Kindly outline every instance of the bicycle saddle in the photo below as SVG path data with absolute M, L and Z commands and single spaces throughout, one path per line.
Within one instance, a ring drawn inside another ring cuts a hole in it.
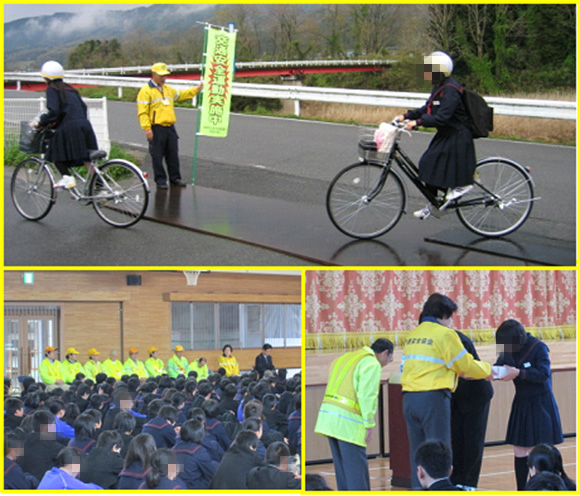
M 91 161 L 94 161 L 106 158 L 107 154 L 107 152 L 102 150 L 93 150 L 95 151 L 90 151 L 90 153 L 89 157 Z

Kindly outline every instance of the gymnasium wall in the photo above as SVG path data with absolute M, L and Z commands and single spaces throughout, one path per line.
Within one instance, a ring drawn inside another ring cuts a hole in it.
M 197 286 L 187 286 L 185 277 L 182 272 L 146 271 L 34 271 L 34 285 L 23 285 L 22 271 L 5 271 L 5 303 L 58 303 L 61 308 L 61 346 L 64 359 L 64 349 L 73 346 L 81 352 L 80 362 L 86 361 L 86 350 L 95 346 L 101 353 L 101 358 L 105 359 L 112 348 L 120 351 L 124 360 L 129 347 L 138 347 L 140 359 L 144 360 L 148 357 L 146 349 L 153 345 L 159 348 L 159 356 L 166 362 L 173 354 L 171 347 L 171 301 L 186 301 L 264 303 L 291 303 L 296 304 L 301 302 L 301 276 L 213 272 L 200 274 Z M 272 349 L 273 360 L 276 367 L 301 368 L 301 348 Z M 221 350 L 185 351 L 185 355 L 190 361 L 203 355 L 207 358 L 209 367 L 216 370 Z M 242 370 L 251 369 L 259 349 L 234 350 Z M 141 286 L 128 286 L 126 275 L 140 275 L 143 280 Z

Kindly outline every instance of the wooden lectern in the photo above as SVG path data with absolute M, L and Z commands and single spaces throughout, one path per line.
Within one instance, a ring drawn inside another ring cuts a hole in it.
M 403 397 L 400 373 L 392 373 L 389 375 L 388 392 L 389 445 L 391 476 L 391 486 L 398 487 L 410 488 L 411 486 L 409 441 L 408 440 L 406 424 L 403 414 Z

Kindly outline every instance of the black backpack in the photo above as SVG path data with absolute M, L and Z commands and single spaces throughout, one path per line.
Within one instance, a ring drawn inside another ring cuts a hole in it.
M 462 92 L 462 100 L 469 117 L 473 135 L 473 138 L 487 137 L 493 129 L 493 108 L 488 105 L 481 95 L 474 91 L 464 88 Z

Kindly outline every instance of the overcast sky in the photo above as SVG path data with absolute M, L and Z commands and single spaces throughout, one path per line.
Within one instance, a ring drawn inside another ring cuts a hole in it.
M 4 22 L 6 23 L 20 18 L 33 17 L 53 14 L 57 12 L 63 12 L 84 13 L 93 11 L 120 10 L 129 10 L 150 4 L 96 4 L 74 4 L 8 4 L 4 5 Z

